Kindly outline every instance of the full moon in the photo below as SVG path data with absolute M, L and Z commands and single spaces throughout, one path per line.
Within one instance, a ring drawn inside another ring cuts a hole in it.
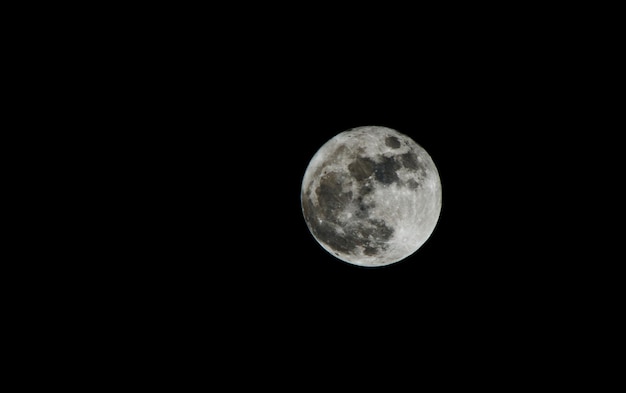
M 308 228 L 315 239 L 326 251 L 343 261 L 351 264 L 368 267 L 383 266 L 401 261 L 418 250 L 432 234 L 439 218 L 442 202 L 441 184 L 438 171 L 430 155 L 410 137 L 390 128 L 378 126 L 363 126 L 341 132 L 323 144 L 311 159 L 304 174 L 301 190 L 301 203 L 303 215 Z

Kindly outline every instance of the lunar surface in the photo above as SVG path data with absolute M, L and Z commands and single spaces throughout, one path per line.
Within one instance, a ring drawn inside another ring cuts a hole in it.
M 312 158 L 304 174 L 301 191 L 301 202 L 304 218 L 312 235 L 324 249 L 339 259 L 354 265 L 373 267 L 388 265 L 402 260 L 417 251 L 432 234 L 440 215 L 442 200 L 441 184 L 437 169 L 430 155 L 411 138 L 393 129 L 377 126 L 364 126 L 341 132 L 326 142 Z

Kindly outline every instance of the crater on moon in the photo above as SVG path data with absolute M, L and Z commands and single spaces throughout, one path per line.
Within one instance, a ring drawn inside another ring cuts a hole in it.
M 323 145 L 312 158 L 304 174 L 301 192 L 301 201 L 304 218 L 310 231 L 319 244 L 331 254 L 346 262 L 362 266 L 382 266 L 400 261 L 418 250 L 433 232 L 441 210 L 441 186 L 438 173 L 433 161 L 426 151 L 408 136 L 386 127 L 368 126 L 351 129 L 338 134 Z
M 399 148 L 401 145 L 400 141 L 394 136 L 387 136 L 385 140 L 385 144 L 390 147 L 394 149 Z

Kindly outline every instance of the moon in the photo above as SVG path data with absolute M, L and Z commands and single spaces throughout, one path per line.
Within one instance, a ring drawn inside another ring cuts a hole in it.
M 301 190 L 301 208 L 307 227 L 317 242 L 327 251 L 340 260 L 355 265 L 368 267 L 385 266 L 401 261 L 416 252 L 432 234 L 440 216 L 442 201 L 441 183 L 438 171 L 430 155 L 410 137 L 391 128 L 379 126 L 363 126 L 340 132 L 321 146 L 311 159 L 304 173 Z

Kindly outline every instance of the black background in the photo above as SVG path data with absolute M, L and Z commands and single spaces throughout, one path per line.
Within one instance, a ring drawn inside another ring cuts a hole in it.
M 86 124 L 98 128 L 93 146 L 82 153 L 99 162 L 96 190 L 99 221 L 98 237 L 90 232 L 85 253 L 99 262 L 79 269 L 84 290 L 98 292 L 86 305 L 106 333 L 105 344 L 123 347 L 143 360 L 175 357 L 193 369 L 206 358 L 219 360 L 220 368 L 252 374 L 257 365 L 276 359 L 279 366 L 304 377 L 304 363 L 321 355 L 325 372 L 343 370 L 346 364 L 388 366 L 392 376 L 407 367 L 444 373 L 451 357 L 471 371 L 476 362 L 490 370 L 507 371 L 498 359 L 532 358 L 533 364 L 578 351 L 570 345 L 581 309 L 589 310 L 588 297 L 595 276 L 585 277 L 588 267 L 570 257 L 578 239 L 562 228 L 576 223 L 569 196 L 586 191 L 579 183 L 585 160 L 569 156 L 579 148 L 575 134 L 592 116 L 579 106 L 586 82 L 577 79 L 578 49 L 585 38 L 565 34 L 547 21 L 537 20 L 532 27 L 508 15 L 482 24 L 459 11 L 432 18 L 424 13 L 416 21 L 392 11 L 393 17 L 361 18 L 349 13 L 335 18 L 275 18 L 270 21 L 235 13 L 226 24 L 169 19 L 131 18 L 120 36 L 89 40 L 90 55 L 81 56 L 84 85 L 76 90 L 76 100 L 97 91 L 99 99 L 81 103 Z M 410 136 L 430 153 L 441 175 L 443 202 L 440 219 L 430 238 L 412 257 L 383 268 L 362 268 L 339 261 L 319 246 L 306 227 L 300 207 L 301 181 L 311 156 L 331 137 L 349 128 L 366 125 L 388 126 Z
M 404 31 L 381 38 L 358 31 L 339 35 L 316 36 L 278 42 L 275 35 L 235 37 L 218 49 L 206 48 L 212 55 L 164 61 L 168 77 L 161 78 L 162 67 L 140 87 L 142 103 L 131 110 L 146 111 L 139 118 L 149 119 L 136 140 L 148 177 L 148 184 L 164 187 L 155 195 L 167 215 L 153 217 L 160 229 L 171 221 L 182 235 L 175 237 L 171 257 L 218 260 L 201 267 L 203 275 L 225 271 L 225 278 L 245 281 L 241 289 L 268 286 L 267 291 L 257 291 L 257 299 L 270 292 L 330 300 L 324 308 L 345 301 L 358 308 L 362 302 L 352 303 L 350 285 L 365 294 L 377 287 L 382 308 L 394 307 L 382 298 L 396 298 L 401 305 L 407 297 L 394 292 L 426 287 L 459 298 L 487 290 L 511 290 L 533 271 L 533 260 L 520 265 L 517 259 L 540 244 L 539 230 L 530 236 L 526 229 L 533 226 L 537 197 L 550 204 L 542 188 L 548 185 L 546 160 L 559 131 L 554 125 L 564 108 L 552 95 L 556 82 L 546 76 L 552 66 L 535 64 L 544 61 L 523 56 L 512 38 L 500 39 L 494 35 L 465 37 L 460 33 L 440 32 L 429 38 L 402 39 Z M 301 180 L 310 158 L 323 143 L 340 131 L 365 124 L 392 127 L 412 137 L 431 154 L 441 173 L 444 198 L 441 220 L 431 240 L 418 253 L 405 262 L 382 269 L 359 269 L 336 260 L 315 244 L 302 219 L 299 197 Z M 154 89 L 153 96 L 146 94 L 147 85 Z
M 550 225 L 536 209 L 538 197 L 546 203 L 542 144 L 555 121 L 545 113 L 563 110 L 552 100 L 537 67 L 518 62 L 506 49 L 511 42 L 497 42 L 485 46 L 443 33 L 432 43 L 427 39 L 401 40 L 396 44 L 394 35 L 376 43 L 375 37 L 327 38 L 318 46 L 298 39 L 275 47 L 253 37 L 227 44 L 238 52 L 232 55 L 221 50 L 200 62 L 178 58 L 167 78 L 149 78 L 156 94 L 138 107 L 149 121 L 137 141 L 142 170 L 132 184 L 141 184 L 138 206 L 140 226 L 148 232 L 130 240 L 139 262 L 133 264 L 130 284 L 145 294 L 140 297 L 157 311 L 198 320 L 248 345 L 288 346 L 295 334 L 309 350 L 330 341 L 354 342 L 356 352 L 364 339 L 368 348 L 396 346 L 414 350 L 424 345 L 424 336 L 442 345 L 476 345 L 476 341 L 533 329 L 523 314 L 554 318 L 554 302 L 560 302 L 559 287 L 554 284 L 562 266 L 545 247 L 545 231 L 536 227 Z M 417 253 L 398 264 L 378 269 L 359 268 L 337 260 L 320 247 L 307 230 L 300 208 L 300 185 L 307 163 L 320 146 L 337 133 L 361 125 L 386 125 L 410 136 L 431 154 L 440 172 L 443 191 L 442 215 L 433 236 Z

